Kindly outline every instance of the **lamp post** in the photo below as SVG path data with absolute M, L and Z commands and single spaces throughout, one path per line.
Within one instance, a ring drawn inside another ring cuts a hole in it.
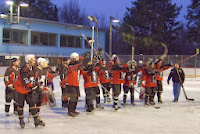
M 11 0 L 7 0 L 6 3 L 6 4 L 10 6 L 10 23 L 12 23 L 13 19 L 13 6 L 14 2 Z
M 90 44 L 91 42 L 91 59 L 90 60 L 92 64 L 93 56 L 93 50 L 94 36 L 94 18 L 92 16 L 88 16 L 88 18 L 91 22 L 92 21 L 93 24 L 92 29 L 92 40 L 89 41 Z
M 95 21 L 97 26 L 96 31 L 96 36 L 97 50 L 97 56 L 98 54 L 98 20 L 93 16 L 88 16 L 88 17 L 93 23 Z
M 20 7 L 26 7 L 30 6 L 26 3 L 22 2 L 21 1 L 17 7 L 17 11 L 18 9 L 17 14 L 17 23 L 19 23 L 20 13 Z
M 110 17 L 110 26 L 109 39 L 109 55 L 112 56 L 112 22 L 116 23 L 120 22 L 120 21 L 111 16 Z
M 17 5 L 17 23 L 19 23 L 20 11 L 20 7 L 28 7 L 29 5 L 28 4 L 23 2 L 19 2 Z M 11 0 L 7 0 L 6 3 L 7 4 L 10 6 L 10 23 L 13 23 L 13 8 L 14 2 Z

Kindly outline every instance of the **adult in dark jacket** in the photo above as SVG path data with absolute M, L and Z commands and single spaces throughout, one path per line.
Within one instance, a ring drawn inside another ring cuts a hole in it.
M 175 66 L 171 71 L 168 77 L 167 81 L 168 85 L 170 80 L 172 77 L 173 84 L 173 88 L 174 100 L 172 101 L 177 102 L 178 102 L 178 100 L 180 93 L 181 86 L 184 82 L 185 76 L 184 72 L 179 66 L 179 64 L 175 64 Z

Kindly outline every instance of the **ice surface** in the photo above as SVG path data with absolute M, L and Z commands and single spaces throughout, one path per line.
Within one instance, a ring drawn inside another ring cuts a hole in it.
M 156 109 L 153 107 L 144 107 L 143 102 L 138 99 L 139 94 L 135 91 L 135 98 L 136 106 L 132 108 L 129 104 L 126 108 L 122 107 L 117 113 L 112 107 L 112 104 L 107 105 L 103 104 L 103 98 L 101 93 L 101 101 L 105 108 L 105 109 L 100 111 L 96 110 L 93 114 L 87 114 L 84 109 L 85 101 L 85 95 L 83 87 L 83 82 L 80 83 L 81 89 L 81 97 L 78 99 L 83 100 L 78 103 L 77 109 L 82 114 L 74 119 L 67 116 L 67 109 L 61 109 L 61 90 L 59 86 L 59 82 L 58 78 L 54 78 L 55 89 L 55 93 L 57 104 L 57 106 L 53 108 L 46 106 L 42 106 L 40 116 L 46 124 L 46 127 L 40 128 L 34 128 L 33 121 L 29 123 L 27 121 L 28 108 L 26 104 L 24 111 L 25 115 L 25 121 L 26 125 L 25 129 L 21 129 L 18 123 L 18 118 L 12 115 L 13 107 L 11 105 L 10 113 L 10 117 L 5 117 L 4 107 L 5 99 L 5 87 L 3 82 L 3 78 L 1 76 L 0 81 L 0 134 L 20 133 L 21 134 L 33 134 L 37 133 L 42 134 L 97 134 L 162 134 L 200 134 L 200 127 L 199 129 L 200 122 L 200 99 L 199 80 L 195 78 L 187 78 L 184 84 L 186 92 L 187 92 L 188 98 L 193 98 L 196 100 L 193 102 L 187 101 L 184 96 L 182 91 L 178 103 L 173 103 L 172 81 L 169 86 L 166 83 L 166 76 L 163 83 L 164 88 L 164 92 L 162 96 L 164 103 L 159 105 L 161 109 Z M 120 100 L 122 103 L 123 90 L 120 96 Z M 157 97 L 155 97 L 155 101 L 157 104 Z M 128 104 L 130 102 L 128 96 Z M 139 90 L 138 88 L 135 89 Z

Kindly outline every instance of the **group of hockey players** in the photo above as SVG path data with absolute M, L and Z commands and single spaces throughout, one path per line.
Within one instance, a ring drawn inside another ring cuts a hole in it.
M 85 104 L 86 112 L 92 112 L 96 109 L 105 109 L 100 103 L 100 89 L 102 89 L 105 104 L 110 103 L 113 99 L 113 107 L 116 111 L 120 109 L 119 102 L 119 96 L 121 92 L 123 88 L 123 106 L 127 106 L 127 95 L 130 91 L 130 98 L 131 106 L 135 106 L 134 91 L 138 92 L 140 96 L 140 99 L 144 99 L 144 106 L 155 106 L 154 97 L 157 94 L 158 103 L 162 103 L 161 94 L 163 90 L 162 85 L 162 77 L 163 71 L 169 68 L 172 64 L 164 64 L 164 60 L 163 56 L 155 61 L 148 59 L 144 64 L 141 60 L 138 63 L 134 60 L 126 61 L 128 62 L 122 65 L 119 58 L 117 55 L 113 55 L 108 64 L 105 59 L 97 55 L 91 57 L 91 52 L 86 52 L 80 56 L 75 52 L 70 55 L 70 58 L 64 58 L 61 66 L 57 69 L 51 69 L 48 65 L 48 60 L 44 58 L 40 58 L 36 59 L 35 55 L 30 54 L 25 56 L 25 65 L 21 67 L 19 59 L 15 58 L 11 59 L 13 65 L 6 70 L 4 79 L 6 87 L 6 99 L 5 108 L 6 116 L 9 116 L 9 111 L 11 100 L 14 100 L 14 114 L 18 115 L 19 119 L 19 123 L 22 128 L 25 128 L 24 115 L 24 110 L 25 100 L 29 107 L 29 112 L 34 119 L 35 126 L 41 125 L 45 127 L 45 123 L 39 118 L 40 106 L 43 104 L 49 103 L 50 106 L 56 106 L 53 91 L 53 78 L 59 75 L 60 77 L 60 83 L 62 94 L 61 98 L 62 102 L 62 107 L 68 109 L 68 116 L 75 117 L 81 114 L 76 109 L 80 93 L 79 85 L 80 75 L 82 75 L 84 80 Z M 139 85 L 145 90 L 141 92 L 135 89 L 138 73 L 140 77 Z M 96 101 L 95 104 L 94 106 L 94 100 Z M 35 65 L 37 60 L 37 66 Z

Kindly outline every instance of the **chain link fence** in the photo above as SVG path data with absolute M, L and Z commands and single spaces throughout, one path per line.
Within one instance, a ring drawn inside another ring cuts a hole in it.
M 180 63 L 180 66 L 186 68 L 200 68 L 200 55 L 196 55 L 198 56 L 192 58 Z M 172 62 L 170 63 L 174 63 L 173 64 L 178 62 L 184 59 L 189 57 L 190 56 L 192 55 L 169 55 L 165 58 L 164 63 L 166 64 Z M 154 59 L 152 60 L 154 61 L 159 58 L 160 58 L 161 55 L 135 55 L 134 58 L 135 62 L 136 61 L 142 60 L 144 62 L 148 60 L 148 58 Z M 121 62 L 124 63 L 125 63 L 129 60 L 131 60 L 131 55 L 118 55 L 120 59 Z
M 30 54 L 24 52 L 23 54 L 14 52 L 11 52 L 8 54 L 1 52 L 0 53 L 0 66 L 10 66 L 11 64 L 10 59 L 13 57 L 17 56 L 20 60 L 22 65 L 24 65 L 25 64 L 24 59 L 25 55 Z M 35 53 L 36 58 L 37 57 L 41 57 L 48 58 L 49 60 L 49 64 L 53 66 L 55 66 L 62 63 L 63 56 L 64 57 L 69 57 L 68 55 L 62 54 L 64 55 L 59 55 L 55 53 Z M 180 66 L 186 68 L 200 68 L 200 55 L 197 55 L 197 56 L 180 63 Z M 173 64 L 178 62 L 192 55 L 169 55 L 164 59 L 165 64 L 172 62 Z M 134 55 L 134 60 L 138 62 L 140 60 L 142 60 L 144 62 L 148 60 L 148 58 L 150 58 L 154 60 L 154 61 L 160 57 L 162 55 Z M 118 55 L 118 56 L 120 59 L 121 63 L 126 63 L 127 61 L 131 60 L 131 55 Z M 109 57 L 105 56 L 106 60 L 109 61 Z
M 180 63 L 180 65 L 184 70 L 186 75 L 190 77 L 200 77 L 200 55 L 199 55 Z M 1 69 L 0 71 L 0 75 L 4 74 L 6 68 L 11 65 L 11 63 L 10 59 L 14 57 L 18 57 L 21 62 L 21 66 L 25 64 L 25 60 L 24 59 L 25 55 L 30 54 L 28 53 L 19 54 L 21 53 L 15 53 L 5 54 L 0 52 L 0 65 Z M 48 58 L 50 67 L 51 66 L 60 66 L 58 65 L 62 64 L 62 59 L 65 57 L 69 57 L 68 55 L 64 55 L 64 54 L 60 56 L 61 55 L 50 53 L 43 54 L 37 53 L 35 53 L 36 57 L 36 58 L 41 57 Z M 167 64 L 171 62 L 174 64 L 182 60 L 191 56 L 192 55 L 169 55 L 165 58 L 164 63 Z M 135 55 L 134 58 L 134 60 L 138 62 L 140 60 L 142 60 L 144 62 L 148 60 L 148 58 L 152 58 L 154 61 L 159 58 L 160 58 L 161 55 Z M 118 55 L 122 64 L 127 63 L 127 61 L 131 60 L 131 55 Z M 164 71 L 164 74 L 167 75 L 169 74 L 170 69 Z M 105 58 L 108 62 L 110 60 L 108 56 L 105 56 Z

